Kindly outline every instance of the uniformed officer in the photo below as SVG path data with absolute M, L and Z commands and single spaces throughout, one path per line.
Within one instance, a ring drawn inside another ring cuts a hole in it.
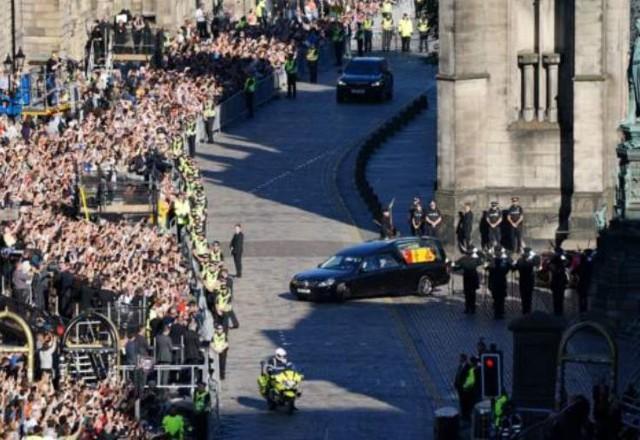
M 482 262 L 477 250 L 474 248 L 467 254 L 462 257 L 455 263 L 454 268 L 456 270 L 461 270 L 463 275 L 463 287 L 465 299 L 465 303 L 464 314 L 474 314 L 476 309 L 476 292 L 480 285 L 480 280 L 477 268 Z
M 211 263 L 217 264 L 224 261 L 224 256 L 220 247 L 220 242 L 218 241 L 214 241 L 212 245 L 212 248 L 209 255 L 209 259 Z
M 424 235 L 424 214 L 422 206 L 419 198 L 414 196 L 413 202 L 409 210 L 409 224 L 412 235 L 419 236 Z
M 489 271 L 488 286 L 491 292 L 493 299 L 494 315 L 494 319 L 498 320 L 504 318 L 504 310 L 505 300 L 507 293 L 507 275 L 511 269 L 511 265 L 504 249 L 497 245 L 494 252 L 495 256 L 490 264 L 488 269 Z
M 522 254 L 516 262 L 514 269 L 518 271 L 519 277 L 519 289 L 521 300 L 522 314 L 528 314 L 531 312 L 532 298 L 535 282 L 535 272 L 540 263 L 540 258 L 528 247 L 524 249 Z
M 417 24 L 419 35 L 419 52 L 423 52 L 423 50 L 428 53 L 428 37 L 429 25 L 428 20 L 424 14 L 418 20 Z
M 183 193 L 174 199 L 173 204 L 173 209 L 176 220 L 176 228 L 177 238 L 178 242 L 181 242 L 182 236 L 182 231 L 188 224 L 190 209 L 189 202 L 184 193 Z
M 317 83 L 318 61 L 319 56 L 317 47 L 311 46 L 307 49 L 306 58 L 308 65 L 310 77 L 310 83 Z
M 459 220 L 456 232 L 457 233 L 458 243 L 459 249 L 464 253 L 468 252 L 471 248 L 471 237 L 473 226 L 473 213 L 471 210 L 471 206 L 469 202 L 465 202 L 463 207 L 463 211 L 459 212 Z
M 383 4 L 382 5 L 382 14 L 390 15 L 392 14 L 393 2 L 389 0 L 384 0 Z
M 186 131 L 185 133 L 187 137 L 189 156 L 194 158 L 195 154 L 196 146 L 197 124 L 193 115 L 189 115 L 187 120 Z
M 214 125 L 216 113 L 215 106 L 215 100 L 211 99 L 205 102 L 203 109 L 203 117 L 205 121 L 205 130 L 207 137 L 207 143 L 214 143 Z
M 426 235 L 436 237 L 438 237 L 440 228 L 442 221 L 442 217 L 440 212 L 434 200 L 432 200 L 425 214 Z
M 218 324 L 222 324 L 226 328 L 238 328 L 239 324 L 232 305 L 232 291 L 224 284 L 221 283 L 216 293 L 215 306 L 215 319 Z
M 501 246 L 501 234 L 502 212 L 499 206 L 497 201 L 493 201 L 490 203 L 490 207 L 487 212 L 486 219 L 488 226 L 488 233 L 489 247 Z
M 523 208 L 518 204 L 519 198 L 514 196 L 511 200 L 512 204 L 509 209 L 507 215 L 509 226 L 511 249 L 514 252 L 519 253 L 522 245 L 522 232 L 524 217 Z
M 355 34 L 355 39 L 357 43 L 357 52 L 359 57 L 362 57 L 364 52 L 364 39 L 365 41 L 364 33 L 363 24 L 359 22 L 356 24 L 357 28 Z
M 552 292 L 554 315 L 559 316 L 563 316 L 564 300 L 564 294 L 568 281 L 566 271 L 567 263 L 567 259 L 562 248 L 557 246 L 549 264 L 549 269 L 551 278 L 550 287 Z
M 206 388 L 206 384 L 201 381 L 198 384 L 193 396 L 193 403 L 195 423 L 195 435 L 197 440 L 204 440 L 208 439 L 207 432 L 209 412 L 211 407 L 211 398 L 210 394 Z
M 331 40 L 333 44 L 334 48 L 335 60 L 336 61 L 335 66 L 342 66 L 345 46 L 345 31 L 344 27 L 340 21 L 336 21 L 332 27 L 331 36 Z
M 210 344 L 210 354 L 213 354 L 218 357 L 218 366 L 221 380 L 225 380 L 226 366 L 226 362 L 229 346 L 226 333 L 225 333 L 223 325 L 217 324 L 215 330 L 212 341 Z
M 382 38 L 382 51 L 390 51 L 391 40 L 393 35 L 394 23 L 391 13 L 385 14 L 383 10 L 382 27 L 383 31 Z
M 296 99 L 297 86 L 296 88 L 297 78 L 297 64 L 295 58 L 293 54 L 289 54 L 285 62 L 284 67 L 286 73 L 287 81 L 287 97 Z
M 248 111 L 248 115 L 251 119 L 254 115 L 254 98 L 257 82 L 255 77 L 252 73 L 247 76 L 245 81 L 244 90 L 246 106 Z
M 364 52 L 368 53 L 372 51 L 373 24 L 374 24 L 373 19 L 371 15 L 367 15 L 363 22 L 364 38 Z
M 413 31 L 413 25 L 412 20 L 407 16 L 409 15 L 405 13 L 401 19 L 398 26 L 398 30 L 401 38 L 402 48 L 402 52 L 410 52 L 410 46 L 411 38 Z
M 592 280 L 594 252 L 592 249 L 586 249 L 580 254 L 579 263 L 577 270 L 578 279 L 577 286 L 577 290 L 579 301 L 579 309 L 580 313 L 586 312 L 588 307 L 588 296 Z

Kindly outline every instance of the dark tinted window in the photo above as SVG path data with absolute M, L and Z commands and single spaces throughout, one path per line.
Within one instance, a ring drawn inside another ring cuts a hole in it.
M 352 61 L 347 66 L 345 70 L 345 74 L 356 75 L 370 75 L 380 73 L 380 64 L 376 62 Z

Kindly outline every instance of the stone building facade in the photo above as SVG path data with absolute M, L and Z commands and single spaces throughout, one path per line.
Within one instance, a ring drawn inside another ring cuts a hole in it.
M 122 9 L 128 9 L 134 14 L 142 13 L 147 16 L 155 17 L 156 23 L 168 29 L 174 29 L 186 19 L 193 18 L 196 4 L 194 0 L 6 0 L 7 6 L 0 8 L 0 21 L 3 25 L 0 29 L 0 55 L 3 59 L 11 50 L 11 10 L 9 2 L 14 1 L 16 10 L 16 47 L 22 47 L 28 61 L 48 59 L 52 50 L 57 50 L 63 55 L 79 60 L 84 56 L 84 49 L 87 37 L 87 28 L 96 18 L 111 17 Z
M 569 238 L 582 240 L 596 237 L 592 213 L 606 202 L 610 216 L 612 212 L 617 172 L 615 148 L 619 140 L 618 126 L 625 115 L 628 95 L 626 73 L 628 64 L 630 0 L 440 0 L 440 59 L 438 81 L 438 178 L 437 199 L 451 230 L 464 201 L 471 202 L 477 220 L 492 200 L 498 200 L 504 209 L 510 205 L 510 197 L 517 194 L 525 210 L 526 238 L 549 240 L 567 231 Z

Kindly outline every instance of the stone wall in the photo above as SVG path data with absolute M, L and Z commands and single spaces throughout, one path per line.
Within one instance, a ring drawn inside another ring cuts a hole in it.
M 512 195 L 520 196 L 526 214 L 527 234 L 530 239 L 553 239 L 558 225 L 562 188 L 573 188 L 570 238 L 589 238 L 595 235 L 592 218 L 593 211 L 606 201 L 611 207 L 615 176 L 615 150 L 618 126 L 626 104 L 625 72 L 629 37 L 627 28 L 620 23 L 629 23 L 629 0 L 575 1 L 575 11 L 559 0 L 540 0 L 540 11 L 534 10 L 535 3 L 512 0 L 440 0 L 440 72 L 438 78 L 438 161 L 438 199 L 452 231 L 455 215 L 464 201 L 472 202 L 477 216 L 487 208 L 490 200 L 498 200 L 504 209 L 508 206 Z
M 196 3 L 192 0 L 15 0 L 17 13 L 16 32 L 16 47 L 22 47 L 29 61 L 45 61 L 55 49 L 65 56 L 80 60 L 84 55 L 87 34 L 86 29 L 95 19 L 112 16 L 123 8 L 130 9 L 134 14 L 141 13 L 148 15 L 155 15 L 158 24 L 169 29 L 175 28 L 187 18 L 192 18 Z M 11 38 L 10 25 L 0 27 L 0 55 L 3 59 L 11 49 Z M 0 19 L 2 23 L 10 23 L 10 13 L 9 0 L 5 0 L 8 6 L 0 9 Z

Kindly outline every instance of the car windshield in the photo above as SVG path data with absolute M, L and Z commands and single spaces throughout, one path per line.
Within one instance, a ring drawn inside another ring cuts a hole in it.
M 352 62 L 347 65 L 345 70 L 345 74 L 350 75 L 371 75 L 380 73 L 379 64 L 372 62 Z
M 341 255 L 337 255 L 331 257 L 318 267 L 325 269 L 337 270 L 350 271 L 358 267 L 362 260 L 360 257 Z

